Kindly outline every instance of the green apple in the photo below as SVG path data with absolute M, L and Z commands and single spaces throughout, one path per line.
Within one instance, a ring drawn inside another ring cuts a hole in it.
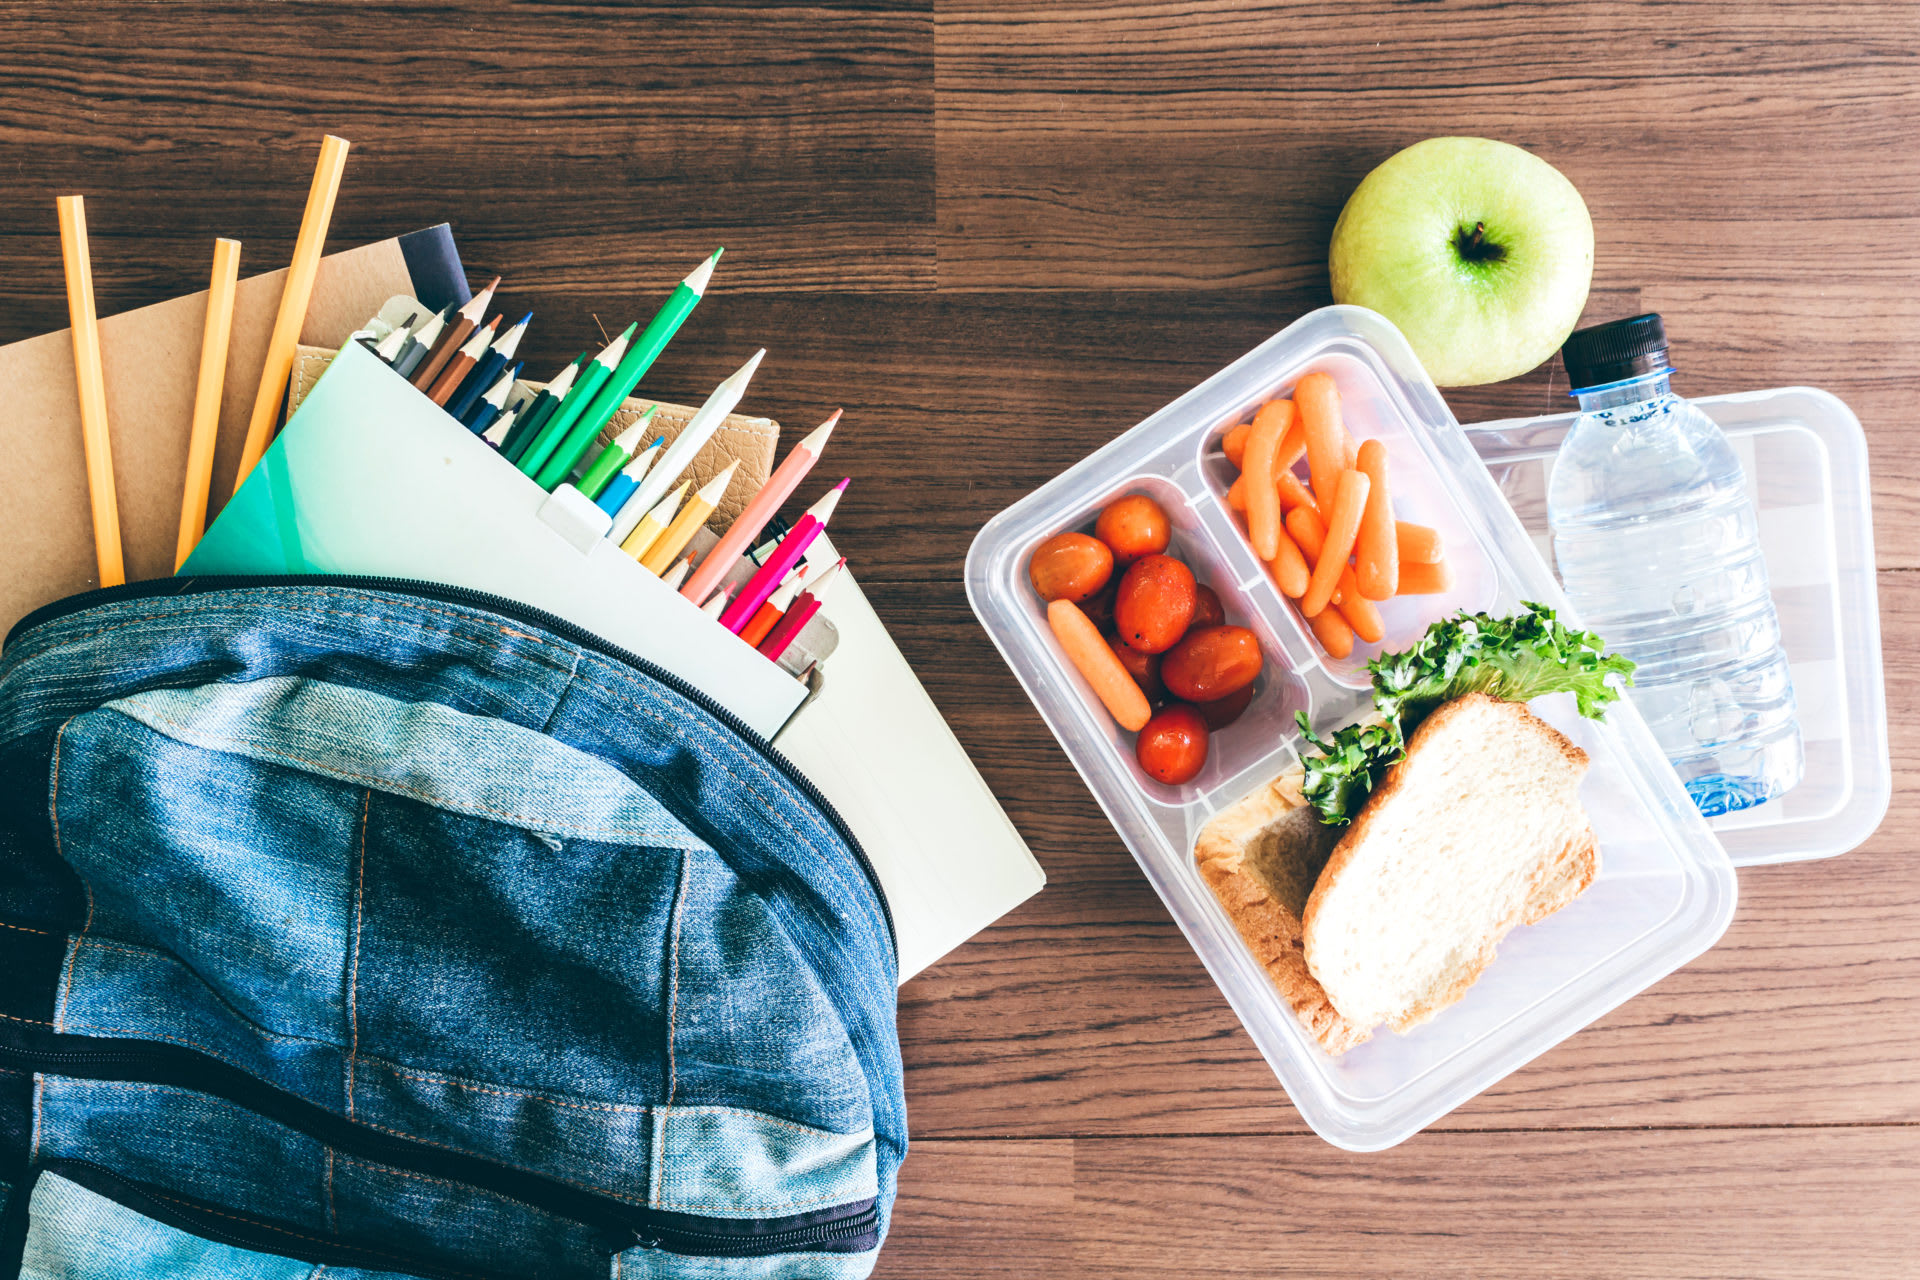
M 1480 138 L 1439 136 L 1399 151 L 1368 174 L 1348 200 L 1334 228 L 1329 259 L 1334 300 L 1382 313 L 1402 330 L 1430 375 L 1441 386 L 1476 385 L 1514 377 L 1540 365 L 1560 347 L 1580 318 L 1591 282 L 1594 242 L 1591 220 L 1582 198 L 1567 178 L 1544 160 L 1512 144 Z

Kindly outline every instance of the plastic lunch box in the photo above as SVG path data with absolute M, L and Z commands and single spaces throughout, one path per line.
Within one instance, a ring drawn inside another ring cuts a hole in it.
M 1825 858 L 1849 851 L 1871 835 L 1888 810 L 1892 789 L 1865 436 L 1854 413 L 1829 393 L 1801 386 L 1694 400 L 1725 430 L 1744 466 L 1758 516 L 1769 579 L 1791 668 L 1806 755 L 1803 781 L 1779 799 L 1709 821 L 1736 866 Z M 1469 425 L 1466 432 L 1545 560 L 1551 564 L 1545 497 L 1554 457 L 1574 414 Z
M 1562 594 L 1527 532 L 1398 331 L 1375 312 L 1334 306 L 1310 314 L 989 522 L 973 542 L 966 565 L 967 592 L 976 613 L 1311 1128 L 1338 1147 L 1365 1152 L 1398 1143 L 1713 945 L 1731 920 L 1737 895 L 1734 867 L 1628 703 L 1615 703 L 1604 724 L 1581 719 L 1562 695 L 1534 706 L 1591 756 L 1582 797 L 1603 849 L 1600 879 L 1567 909 L 1507 937 L 1496 961 L 1463 1000 L 1405 1036 L 1380 1027 L 1371 1041 L 1335 1059 L 1307 1038 L 1199 874 L 1191 858 L 1195 837 L 1210 818 L 1298 759 L 1297 708 L 1323 732 L 1355 719 L 1369 704 L 1365 661 L 1383 649 L 1403 649 L 1435 620 L 1461 609 L 1505 612 L 1528 600 L 1563 608 Z M 1105 502 L 1133 491 L 1154 496 L 1174 523 L 1173 552 L 1220 594 L 1230 620 L 1253 628 L 1269 658 L 1248 712 L 1213 738 L 1208 765 L 1194 781 L 1177 789 L 1149 779 L 1135 765 L 1131 744 L 1057 648 L 1026 574 L 1032 550 L 1063 529 L 1088 528 Z M 1251 551 L 1224 499 L 1233 471 L 1218 448 L 1222 432 L 1311 370 L 1326 370 L 1340 386 L 1347 424 L 1357 438 L 1380 437 L 1388 448 L 1399 515 L 1440 529 L 1457 582 L 1451 594 L 1386 601 L 1384 644 L 1358 647 L 1347 661 L 1328 660 Z

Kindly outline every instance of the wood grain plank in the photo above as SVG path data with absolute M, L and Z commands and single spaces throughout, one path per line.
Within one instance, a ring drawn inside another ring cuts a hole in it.
M 1354 1157 L 1310 1138 L 1080 1140 L 1074 1144 L 1075 1275 L 1090 1277 L 1243 1276 L 1612 1277 L 1616 1280 L 1675 1280 L 1680 1277 L 1813 1280 L 1910 1274 L 1920 1239 L 1920 1129 L 1894 1128 L 1611 1133 L 1429 1135 L 1387 1152 Z M 902 1221 L 903 1238 L 916 1231 L 911 1217 Z
M 734 289 L 916 290 L 933 286 L 931 4 L 828 3 L 607 6 L 497 2 L 368 8 L 316 4 L 90 5 L 86 40 L 74 40 L 71 10 L 51 4 L 0 4 L 9 73 L 0 83 L 0 268 L 8 282 L 7 339 L 65 325 L 51 199 L 62 191 L 88 194 L 97 288 L 103 315 L 203 287 L 212 236 L 241 237 L 248 271 L 286 264 L 321 132 L 338 132 L 355 142 L 329 239 L 350 246 L 451 218 L 473 274 L 507 273 L 522 292 L 609 294 L 665 289 L 719 242 L 733 246 L 722 281 Z
M 1334 216 L 1361 175 L 1398 147 L 1440 133 L 1486 134 L 1541 149 L 1586 193 L 1601 231 L 1601 282 L 1616 287 L 1665 276 L 1732 239 L 1765 240 L 1790 259 L 1719 257 L 1716 272 L 1747 261 L 1760 279 L 1782 265 L 1812 273 L 1829 266 L 1836 251 L 1870 267 L 1881 250 L 1910 265 L 1912 244 L 1878 219 L 1907 217 L 1920 179 L 1920 159 L 1896 144 L 1920 111 L 1913 78 L 1915 11 L 1900 5 L 1525 3 L 1376 8 L 1328 3 L 1045 4 L 984 0 L 939 9 L 941 283 L 943 288 L 1289 286 L 1317 280 Z M 1673 163 L 1683 155 L 1712 156 L 1712 163 Z
M 967 1280 L 984 1275 L 1035 1280 L 1061 1280 L 1074 1274 L 1074 1144 L 1070 1141 L 955 1142 L 915 1140 L 903 1165 L 891 1232 L 875 1276 L 927 1280 Z
M 917 1132 L 941 1136 L 1290 1132 L 1301 1122 L 1237 1020 L 989 645 L 973 633 L 958 589 L 879 583 L 868 594 L 1050 877 L 1046 890 L 902 990 L 901 1029 Z M 1438 1128 L 1920 1122 L 1920 1082 L 1909 1066 L 1920 1054 L 1920 886 L 1907 871 L 1919 832 L 1920 657 L 1892 645 L 1886 651 L 1896 800 L 1880 830 L 1862 849 L 1829 861 L 1742 871 L 1740 911 L 1717 947 L 1441 1121 Z M 1920 573 L 1882 574 L 1883 622 L 1889 636 L 1911 635 L 1920 622 Z

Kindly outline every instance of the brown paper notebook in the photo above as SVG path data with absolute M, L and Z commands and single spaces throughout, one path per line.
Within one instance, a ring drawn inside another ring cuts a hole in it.
M 0 577 L 0 636 L 34 608 L 98 585 L 70 332 L 62 330 L 0 348 L 0 386 L 7 388 L 8 412 L 0 417 L 0 543 L 7 548 L 8 568 Z M 99 323 L 124 558 L 130 582 L 172 574 L 206 301 L 204 291 L 102 319 Z M 241 280 L 236 297 L 209 514 L 216 513 L 228 497 L 286 274 L 284 269 Z M 323 257 L 301 336 L 303 342 L 337 347 L 390 296 L 417 292 L 398 238 Z

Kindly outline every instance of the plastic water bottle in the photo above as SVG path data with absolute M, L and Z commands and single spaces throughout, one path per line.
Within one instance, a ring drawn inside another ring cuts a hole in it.
M 1581 412 L 1557 454 L 1548 490 L 1548 514 L 1560 577 L 1580 620 L 1638 665 L 1630 694 L 1700 810 L 1709 817 L 1744 809 L 1780 795 L 1800 781 L 1804 762 L 1791 679 L 1759 541 L 1756 513 L 1738 459 L 1723 433 L 1701 410 L 1669 391 L 1668 346 L 1660 316 L 1648 314 L 1577 331 L 1562 352 Z

